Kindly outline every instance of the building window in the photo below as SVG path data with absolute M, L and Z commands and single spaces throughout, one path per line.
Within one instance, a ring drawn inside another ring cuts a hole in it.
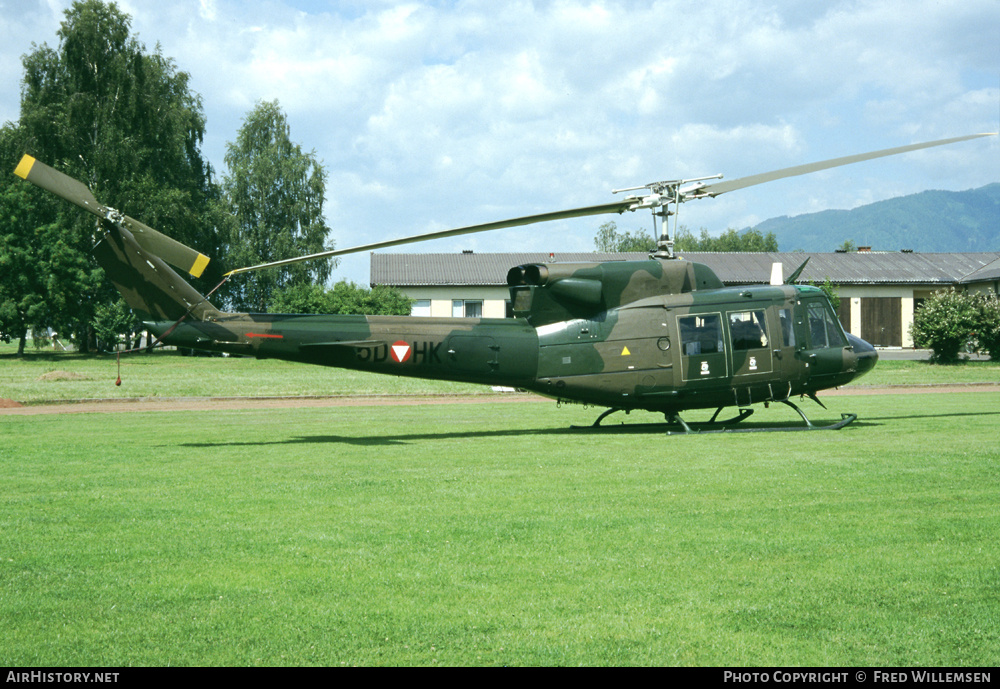
M 453 300 L 453 317 L 459 317 L 482 318 L 482 308 L 483 304 L 482 300 Z
M 427 299 L 414 300 L 411 309 L 411 316 L 431 316 L 431 301 Z

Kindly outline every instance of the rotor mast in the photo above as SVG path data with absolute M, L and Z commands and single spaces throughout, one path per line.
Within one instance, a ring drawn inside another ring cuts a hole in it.
M 679 210 L 680 204 L 690 198 L 700 198 L 698 191 L 705 185 L 701 183 L 707 180 L 721 179 L 723 174 L 681 180 L 668 180 L 651 183 L 641 186 L 612 190 L 613 194 L 630 191 L 649 190 L 648 194 L 642 196 L 634 195 L 626 198 L 637 201 L 626 209 L 631 211 L 647 208 L 651 209 L 654 220 L 654 233 L 659 218 L 659 234 L 656 251 L 651 254 L 652 258 L 671 259 L 675 258 L 673 249 L 674 243 L 669 230 L 669 216 L 674 215 L 674 228 L 673 237 L 677 236 Z M 694 184 L 683 189 L 682 185 Z

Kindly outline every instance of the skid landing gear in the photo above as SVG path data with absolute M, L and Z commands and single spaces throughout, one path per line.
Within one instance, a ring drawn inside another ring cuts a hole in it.
M 753 414 L 755 410 L 748 408 L 741 408 L 737 416 L 721 421 L 716 420 L 724 407 L 719 407 L 708 422 L 696 423 L 701 427 L 719 427 L 736 424 L 744 420 Z M 666 422 L 657 424 L 633 424 L 626 426 L 630 429 L 643 428 L 660 428 L 671 425 L 680 425 L 685 428 L 687 432 L 699 432 L 694 430 L 676 413 L 664 413 Z M 610 430 L 626 428 L 624 423 L 617 426 L 602 426 L 601 422 L 610 415 L 619 411 L 624 411 L 626 415 L 630 413 L 631 409 L 612 408 L 604 411 L 590 426 L 571 426 L 575 429 L 593 429 Z
M 711 420 L 708 424 L 693 424 L 697 427 L 694 428 L 683 420 L 678 414 L 668 415 L 669 422 L 680 425 L 684 430 L 678 431 L 667 430 L 667 434 L 730 433 L 777 432 L 819 430 L 838 430 L 851 423 L 857 419 L 857 415 L 842 413 L 841 420 L 832 424 L 819 426 L 812 423 L 800 408 L 788 400 L 780 400 L 785 404 L 795 410 L 805 422 L 805 426 L 791 426 L 744 428 L 729 428 L 724 425 L 737 423 L 753 413 L 753 409 L 741 409 L 739 416 L 724 422 L 713 423 L 720 428 L 714 428 Z M 712 416 L 713 422 L 716 416 Z
M 695 424 L 699 428 L 693 428 L 677 415 L 673 415 L 684 430 L 680 431 L 667 431 L 668 435 L 679 434 L 720 433 L 784 432 L 795 431 L 824 430 L 838 430 L 858 419 L 856 414 L 842 413 L 840 421 L 827 425 L 814 425 L 799 407 L 787 400 L 780 400 L 785 404 L 789 406 L 797 412 L 807 425 L 801 426 L 761 427 L 753 428 L 710 428 L 705 424 Z M 737 421 L 746 417 L 740 417 Z
M 842 413 L 840 421 L 827 425 L 814 425 L 801 409 L 789 400 L 778 400 L 796 411 L 806 424 L 802 426 L 787 426 L 744 428 L 731 428 L 753 414 L 754 410 L 750 408 L 741 408 L 736 416 L 720 421 L 716 419 L 724 407 L 719 407 L 708 422 L 686 422 L 679 413 L 669 412 L 664 414 L 665 422 L 657 424 L 620 424 L 616 426 L 602 426 L 601 422 L 610 415 L 623 410 L 627 415 L 631 410 L 619 408 L 612 408 L 605 411 L 589 426 L 571 426 L 575 429 L 606 431 L 648 429 L 652 428 L 665 429 L 668 435 L 680 434 L 778 432 L 816 430 L 839 430 L 857 419 L 857 414 Z M 815 395 L 808 396 L 825 408 Z
M 570 429 L 580 430 L 595 429 L 600 431 L 619 430 L 625 429 L 640 428 L 650 424 L 635 424 L 627 426 L 623 423 L 616 426 L 602 426 L 601 422 L 610 415 L 623 410 L 627 416 L 631 411 L 631 409 L 617 408 L 609 408 L 599 415 L 597 419 L 589 426 L 583 426 L 571 425 Z
M 679 425 L 684 429 L 683 433 L 714 432 L 722 432 L 728 430 L 727 427 L 741 422 L 753 414 L 754 410 L 750 408 L 740 408 L 737 416 L 717 422 L 717 418 L 724 407 L 719 407 L 715 412 L 708 422 L 696 423 L 697 429 L 693 428 L 677 413 L 666 413 L 665 416 L 667 425 Z M 668 431 L 668 435 L 674 432 Z
M 595 428 L 600 427 L 601 421 L 613 413 L 620 411 L 625 411 L 627 415 L 630 410 L 624 410 L 620 408 L 610 408 L 601 414 L 590 427 Z

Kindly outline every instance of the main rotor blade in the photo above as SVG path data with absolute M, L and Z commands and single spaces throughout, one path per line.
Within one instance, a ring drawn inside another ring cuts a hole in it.
M 280 267 L 301 262 L 334 257 L 436 239 L 569 218 L 612 213 L 622 214 L 626 211 L 649 206 L 641 205 L 642 199 L 628 197 L 618 202 L 540 214 L 459 228 L 439 231 L 334 250 L 237 269 L 229 272 L 226 276 L 272 267 Z M 993 133 L 982 133 L 886 149 L 781 169 L 724 182 L 691 188 L 687 195 L 681 188 L 680 201 L 709 196 L 713 197 L 723 193 L 779 179 L 806 174 L 825 169 L 936 146 L 959 142 L 997 134 Z M 657 205 L 661 205 L 657 196 Z
M 184 245 L 137 220 L 99 203 L 85 184 L 25 154 L 15 170 L 15 174 L 23 179 L 72 203 L 102 219 L 121 225 L 131 232 L 142 248 L 158 256 L 171 265 L 186 271 L 196 277 L 200 277 L 210 260 L 207 256 Z
M 826 169 L 927 148 L 988 136 L 995 136 L 996 132 L 976 134 L 898 147 L 821 161 L 748 176 L 743 178 L 706 185 L 697 189 L 695 197 L 709 196 L 713 197 L 723 193 L 779 179 L 806 174 Z
M 616 213 L 621 214 L 636 203 L 636 198 L 628 198 L 617 202 L 606 204 L 540 214 L 452 229 L 432 232 L 401 238 L 371 243 L 343 249 L 339 249 L 232 270 L 226 276 L 267 268 L 283 266 L 305 261 L 327 258 L 436 239 L 557 220 L 594 215 Z

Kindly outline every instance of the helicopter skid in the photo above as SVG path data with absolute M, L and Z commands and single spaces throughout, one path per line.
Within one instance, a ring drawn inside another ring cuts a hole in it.
M 667 422 L 647 424 L 620 424 L 616 426 L 602 426 L 601 422 L 612 413 L 619 411 L 630 411 L 617 408 L 609 409 L 604 412 L 589 426 L 571 426 L 572 429 L 583 430 L 595 430 L 606 432 L 619 430 L 666 429 L 667 435 L 693 435 L 705 433 L 735 433 L 778 432 L 820 430 L 838 430 L 857 420 L 857 414 L 842 413 L 839 421 L 826 425 L 814 425 L 798 407 L 788 400 L 781 401 L 797 411 L 806 424 L 799 426 L 781 426 L 746 428 L 731 428 L 753 414 L 755 410 L 743 407 L 735 417 L 721 421 L 715 420 L 722 408 L 718 409 L 708 422 L 687 422 L 678 414 L 667 414 Z M 678 426 L 682 430 L 669 430 Z
M 841 420 L 832 424 L 819 426 L 815 425 L 810 422 L 802 426 L 783 426 L 748 428 L 727 428 L 711 429 L 693 428 L 683 423 L 684 430 L 679 431 L 667 431 L 667 435 L 682 435 L 708 433 L 740 433 L 773 432 L 838 430 L 848 425 L 857 419 L 857 415 L 850 413 L 841 413 Z M 704 424 L 694 424 L 699 427 Z
M 724 407 L 719 407 L 708 422 L 701 422 L 696 424 L 700 426 L 710 427 L 732 425 L 741 422 L 753 414 L 754 410 L 750 408 L 741 408 L 737 416 L 721 421 L 716 420 L 719 414 Z M 601 422 L 608 416 L 613 413 L 624 410 L 627 415 L 632 410 L 620 408 L 610 408 L 602 413 L 591 426 L 578 426 L 574 425 L 570 428 L 579 429 L 589 429 L 599 428 L 606 429 L 617 428 L 612 426 L 601 426 Z M 627 428 L 659 427 L 670 425 L 675 422 L 671 420 L 665 423 L 649 424 L 632 424 Z M 674 413 L 673 418 L 683 426 L 688 427 L 681 417 Z M 619 427 L 626 425 L 620 424 Z

